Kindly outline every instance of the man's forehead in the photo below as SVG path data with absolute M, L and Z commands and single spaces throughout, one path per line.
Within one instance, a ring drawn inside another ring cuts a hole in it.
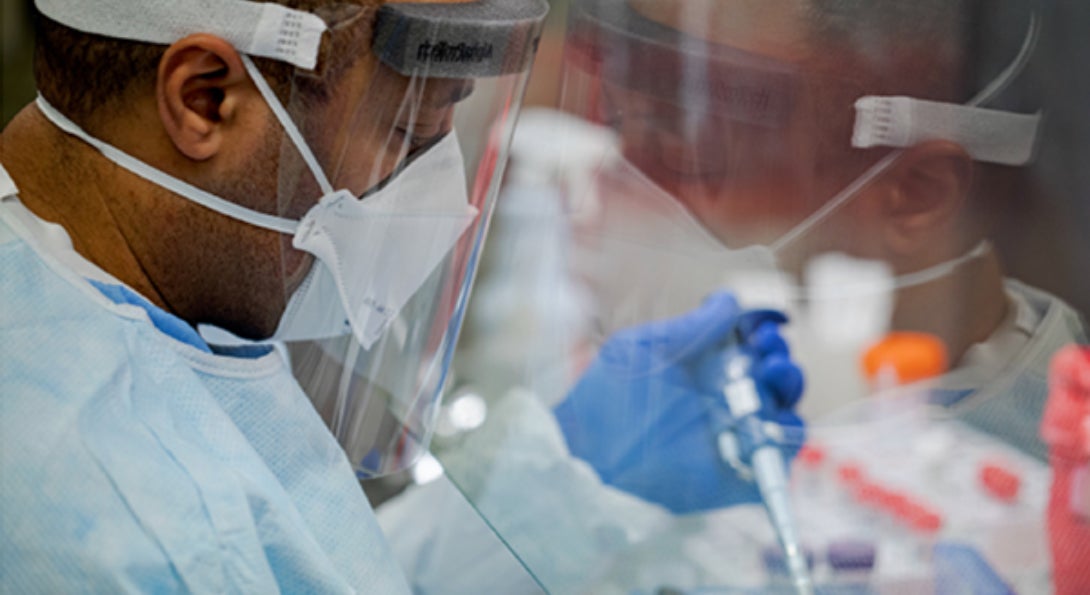
M 644 17 L 699 39 L 789 61 L 795 61 L 803 56 L 806 32 L 805 19 L 810 0 L 625 0 L 633 9 Z

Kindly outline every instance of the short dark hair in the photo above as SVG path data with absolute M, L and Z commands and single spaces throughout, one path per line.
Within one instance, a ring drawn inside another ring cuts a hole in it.
M 35 36 L 34 73 L 37 89 L 46 100 L 75 122 L 84 125 L 97 113 L 119 107 L 126 95 L 135 90 L 151 91 L 155 83 L 159 63 L 167 46 L 112 38 L 79 31 L 61 24 L 43 15 L 35 7 L 33 14 Z M 365 42 L 360 37 L 371 34 L 369 27 L 366 32 L 357 32 L 323 44 L 319 68 L 326 79 L 340 71 L 359 52 L 337 51 L 325 46 Z M 282 101 L 287 101 L 295 69 L 289 64 L 273 60 L 254 58 L 255 62 Z M 337 0 L 270 0 L 292 8 L 320 13 L 341 2 Z M 325 87 L 314 77 L 304 84 L 310 95 L 320 97 Z M 351 0 L 362 7 L 377 7 L 386 0 Z

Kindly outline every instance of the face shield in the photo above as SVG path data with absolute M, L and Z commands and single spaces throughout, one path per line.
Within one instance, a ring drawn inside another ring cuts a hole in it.
M 715 26 L 714 19 L 723 8 L 706 4 L 690 8 L 657 9 L 649 3 L 583 2 L 573 8 L 566 55 L 563 109 L 611 130 L 618 142 L 615 154 L 601 163 L 591 191 L 571 199 L 575 242 L 573 268 L 596 299 L 592 322 L 600 342 L 619 330 L 643 322 L 677 316 L 696 307 L 710 292 L 725 285 L 737 292 L 739 278 L 747 287 L 746 303 L 781 307 L 785 279 L 773 244 L 820 206 L 836 181 L 818 179 L 824 166 L 819 151 L 835 142 L 832 122 L 823 137 L 822 121 L 839 117 L 848 130 L 853 88 L 850 80 L 816 71 L 803 60 L 804 25 L 792 11 L 776 17 L 765 36 L 731 24 Z M 826 109 L 830 97 L 842 98 L 840 110 Z M 821 183 L 831 188 L 822 197 Z
M 208 9 L 191 3 L 152 4 L 142 17 L 112 18 L 127 8 L 118 0 L 95 12 L 75 9 L 64 2 L 38 2 L 43 14 L 80 30 L 156 43 L 172 43 L 188 31 L 215 34 L 236 46 L 247 73 L 275 118 L 269 130 L 255 130 L 255 138 L 280 145 L 264 147 L 259 172 L 275 172 L 275 179 L 251 179 L 213 189 L 200 189 L 155 169 L 87 135 L 40 99 L 41 110 L 63 129 L 84 139 L 123 167 L 190 200 L 236 220 L 280 235 L 279 250 L 261 270 L 284 282 L 276 295 L 252 295 L 253 300 L 284 305 L 275 327 L 239 338 L 210 324 L 200 329 L 210 344 L 227 347 L 257 341 L 283 345 L 298 381 L 324 416 L 362 478 L 404 469 L 426 450 L 507 155 L 508 145 L 547 7 L 544 0 L 431 3 L 397 2 L 370 7 L 354 3 L 329 4 L 310 14 L 277 5 L 234 1 Z M 260 67 L 254 58 L 271 59 Z
M 274 338 L 285 340 L 296 377 L 338 438 L 361 478 L 401 471 L 427 449 L 488 221 L 492 211 L 514 121 L 546 8 L 543 2 L 512 3 L 480 2 L 445 5 L 387 4 L 376 15 L 351 7 L 329 25 L 333 36 L 361 37 L 374 20 L 370 51 L 344 64 L 351 92 L 326 95 L 307 70 L 296 72 L 286 110 L 313 155 L 309 156 L 289 134 L 281 153 L 279 197 L 286 214 L 296 210 L 299 201 L 311 204 L 291 242 L 312 263 L 302 278 L 285 268 L 287 308 Z

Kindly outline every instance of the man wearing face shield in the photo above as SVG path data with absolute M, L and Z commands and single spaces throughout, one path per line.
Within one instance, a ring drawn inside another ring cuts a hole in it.
M 0 304 L 0 383 L 4 396 L 1 500 L 4 585 L 19 591 L 407 592 L 357 480 L 400 469 L 424 451 L 454 345 L 526 77 L 547 6 L 543 1 L 349 2 L 310 0 L 260 3 L 244 0 L 112 1 L 36 1 L 38 100 L 20 113 L 0 136 Z
M 604 299 L 607 328 L 632 312 L 676 309 L 721 283 L 746 294 L 746 281 L 787 273 L 757 293 L 811 312 L 831 312 L 833 320 L 817 328 L 830 335 L 870 315 L 866 302 L 886 300 L 886 330 L 929 333 L 941 339 L 952 369 L 933 396 L 951 413 L 1037 457 L 1046 455 L 1038 434 L 1048 358 L 1063 344 L 1087 341 L 1080 315 L 1058 298 L 1004 276 L 998 254 L 987 239 L 999 223 L 1016 217 L 1027 190 L 1024 176 L 1044 129 L 1041 113 L 1011 92 L 1043 35 L 1033 2 L 1013 3 L 992 11 L 971 3 L 749 2 L 702 2 L 699 6 L 634 0 L 626 3 L 588 2 L 573 20 L 568 107 L 617 131 L 621 157 L 600 174 L 599 193 L 585 216 L 588 284 Z M 814 264 L 832 252 L 881 266 L 860 267 L 861 275 L 817 284 Z M 819 373 L 805 402 L 826 411 L 857 389 L 822 383 Z M 804 370 L 830 364 L 799 348 Z M 626 269 L 625 252 L 648 255 Z M 657 276 L 640 275 L 655 266 L 667 272 Z M 619 271 L 604 279 L 601 270 Z

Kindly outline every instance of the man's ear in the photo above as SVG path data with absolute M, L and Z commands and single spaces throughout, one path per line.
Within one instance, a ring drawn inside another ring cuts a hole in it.
M 166 50 L 160 62 L 156 87 L 158 113 L 168 135 L 177 149 L 188 158 L 197 161 L 209 159 L 219 151 L 223 142 L 224 126 L 238 114 L 243 95 L 241 91 L 249 85 L 249 78 L 238 52 L 225 40 L 209 34 L 194 34 L 177 41 Z
M 950 141 L 934 140 L 923 142 L 906 149 L 884 178 L 881 193 L 882 235 L 887 250 L 898 255 L 917 254 L 937 240 L 936 234 L 950 234 L 953 230 L 952 224 L 965 206 L 973 183 L 973 160 L 963 147 Z

